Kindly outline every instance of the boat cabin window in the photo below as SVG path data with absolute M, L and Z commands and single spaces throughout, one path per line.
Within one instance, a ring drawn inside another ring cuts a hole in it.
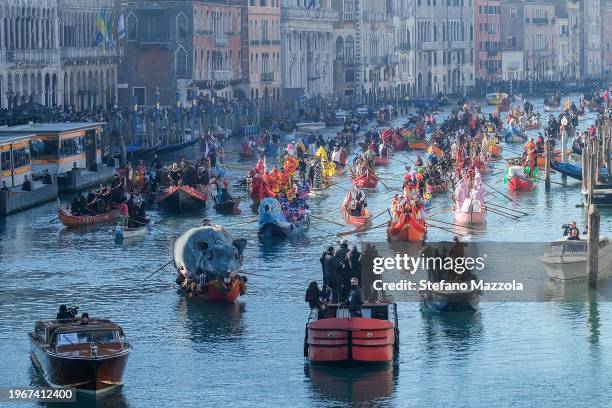
M 120 342 L 120 337 L 118 332 L 114 330 L 96 330 L 92 331 L 84 331 L 61 333 L 57 333 L 55 346 L 62 346 L 80 344 L 91 343 Z
M 13 155 L 14 167 L 15 169 L 26 166 L 30 165 L 30 151 L 29 147 L 24 147 L 13 150 Z
M 32 157 L 35 160 L 58 160 L 59 144 L 59 140 L 40 140 L 36 139 L 33 144 Z
M 78 155 L 82 154 L 84 151 L 84 137 L 77 137 L 75 138 L 65 139 L 61 140 L 60 157 L 66 157 Z
M 8 171 L 12 170 L 11 152 L 12 151 L 8 150 L 6 151 L 2 151 L 0 154 L 0 170 L 3 171 Z

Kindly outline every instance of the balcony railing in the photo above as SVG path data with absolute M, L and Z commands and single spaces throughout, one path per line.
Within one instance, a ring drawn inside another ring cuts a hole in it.
M 212 35 L 212 31 L 208 30 L 196 30 L 196 35 L 199 36 L 208 36 Z
M 249 41 L 250 45 L 259 45 L 260 43 L 260 41 L 258 40 L 253 40 L 255 39 Z
M 422 50 L 435 50 L 438 48 L 438 44 L 435 42 L 422 42 L 417 45 L 417 49 Z M 457 43 L 452 43 L 455 44 Z
M 114 48 L 110 49 L 95 48 L 93 47 L 85 48 L 70 47 L 66 48 L 61 48 L 61 58 L 66 59 L 90 58 L 111 57 L 117 57 L 117 52 Z
M 261 81 L 266 83 L 273 82 L 274 80 L 274 73 L 271 72 L 261 73 Z
M 216 81 L 228 81 L 232 79 L 232 71 L 230 70 L 213 70 L 212 73 L 212 79 Z
M 55 49 L 51 50 L 4 50 L 5 52 L 0 59 L 4 58 L 8 62 L 40 63 L 49 63 L 58 62 L 59 58 L 59 51 Z
M 400 43 L 397 48 L 399 50 L 403 50 L 403 51 L 412 49 L 411 48 L 411 45 L 408 43 Z
M 264 45 L 268 45 L 272 42 L 268 39 L 265 39 L 261 41 L 261 44 Z
M 218 34 L 213 36 L 215 46 L 222 46 L 224 47 L 228 45 L 228 36 L 226 35 L 222 35 Z
M 270 42 L 274 45 L 280 45 L 281 41 L 279 40 L 273 40 Z
M 535 18 L 527 18 L 526 21 L 528 23 L 543 25 L 547 24 L 549 23 L 549 19 L 544 17 L 537 18 L 533 17 Z
M 355 12 L 351 11 L 349 12 L 345 11 L 344 13 L 343 11 L 343 20 L 347 21 L 353 21 L 355 18 Z

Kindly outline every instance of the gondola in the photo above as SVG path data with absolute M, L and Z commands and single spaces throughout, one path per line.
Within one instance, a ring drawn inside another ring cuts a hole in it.
M 199 140 L 198 138 L 194 138 L 194 139 L 186 141 L 163 146 L 159 146 L 156 150 L 156 153 L 167 153 L 177 151 L 193 145 Z
M 567 163 L 563 163 L 556 160 L 551 160 L 551 168 L 556 171 L 562 174 L 577 180 L 582 180 L 582 166 L 578 164 Z M 607 177 L 608 173 L 606 167 L 601 167 L 599 173 L 601 177 Z
M 84 215 L 72 215 L 67 208 L 62 208 L 58 211 L 60 222 L 67 227 L 72 227 L 85 226 L 112 222 L 118 219 L 120 215 L 119 209 L 114 209 L 108 212 L 102 214 Z
M 175 212 L 179 213 L 183 212 L 198 211 L 203 209 L 206 205 L 207 195 L 206 189 L 203 190 L 199 190 L 189 186 L 172 186 L 158 192 L 156 196 L 156 201 L 160 209 L 171 212 Z
M 240 212 L 239 208 L 240 198 L 235 198 L 237 199 L 233 199 L 220 203 L 216 203 L 215 205 L 215 209 L 218 213 L 225 214 L 236 214 Z
M 424 239 L 427 229 L 425 222 L 410 221 L 406 221 L 402 219 L 395 223 L 390 220 L 387 229 L 388 241 L 418 242 L 420 242 Z
M 372 216 L 371 211 L 364 209 L 361 216 L 355 216 L 351 214 L 350 210 L 343 209 L 343 217 L 346 223 L 353 225 L 359 225 L 357 226 L 363 225 L 367 223 L 371 220 Z
M 508 181 L 508 187 L 510 191 L 521 192 L 529 192 L 534 190 L 536 186 L 533 180 L 527 177 L 523 177 L 515 173 Z

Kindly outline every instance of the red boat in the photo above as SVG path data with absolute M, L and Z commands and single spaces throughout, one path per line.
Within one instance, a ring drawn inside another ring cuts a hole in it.
M 534 190 L 536 185 L 531 179 L 517 175 L 513 175 L 508 182 L 508 187 L 510 191 L 524 191 L 528 192 Z
M 415 242 L 423 241 L 427 230 L 426 224 L 423 222 L 419 222 L 415 220 L 406 221 L 404 216 L 397 222 L 390 221 L 387 230 L 388 240 L 392 241 Z
M 87 215 L 79 216 L 70 214 L 69 210 L 65 208 L 61 208 L 58 212 L 60 221 L 64 226 L 71 227 L 93 225 L 103 223 L 109 223 L 114 221 L 118 219 L 120 215 L 119 209 L 115 209 L 103 214 Z
M 339 363 L 343 364 L 386 363 L 392 361 L 395 352 L 399 347 L 399 329 L 397 323 L 397 308 L 395 303 L 376 303 L 362 305 L 362 317 L 349 317 L 349 311 L 336 304 L 327 304 L 327 317 L 307 322 L 304 349 L 305 356 L 312 363 Z M 315 308 L 311 314 L 317 313 Z
M 367 174 L 360 176 L 354 177 L 352 178 L 353 184 L 358 185 L 362 188 L 375 189 L 377 185 L 378 181 L 378 177 L 374 174 L 369 172 L 367 172 Z
M 157 192 L 156 201 L 160 209 L 173 212 L 197 211 L 202 210 L 205 206 L 207 198 L 207 192 L 206 188 L 198 189 L 188 186 L 172 186 L 164 190 Z
M 441 193 L 447 190 L 448 186 L 448 180 L 444 181 L 439 184 L 431 184 L 427 183 L 428 188 L 431 193 L 434 194 Z
M 100 394 L 123 385 L 123 375 L 132 346 L 126 341 L 122 328 L 109 320 L 95 319 L 90 319 L 87 325 L 82 325 L 79 319 L 67 319 L 44 321 L 37 321 L 33 332 L 29 333 L 30 343 L 30 357 L 33 364 L 50 386 L 63 388 L 74 387 L 79 391 L 96 394 Z
M 343 210 L 343 216 L 347 224 L 358 225 L 358 226 L 363 225 L 370 221 L 372 217 L 372 215 L 369 210 L 365 209 L 363 212 L 362 216 L 354 216 L 349 213 L 351 212 L 344 209 Z
M 223 302 L 232 303 L 236 301 L 238 297 L 246 293 L 246 285 L 240 276 L 234 276 L 228 281 L 218 279 L 206 282 L 202 287 L 195 282 L 187 280 L 184 275 L 180 274 L 176 281 L 180 286 L 182 291 L 186 292 L 189 297 L 193 299 L 198 299 L 213 302 Z
M 390 164 L 391 158 L 390 156 L 375 156 L 374 160 L 375 166 L 386 166 Z
M 408 146 L 411 150 L 426 150 L 428 149 L 430 145 L 425 141 L 413 140 L 415 141 L 409 141 L 407 142 Z
M 408 149 L 408 141 L 393 137 L 391 140 L 391 144 L 393 147 L 395 151 L 404 151 Z

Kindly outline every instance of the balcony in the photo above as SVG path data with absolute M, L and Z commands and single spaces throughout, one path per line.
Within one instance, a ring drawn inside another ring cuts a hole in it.
M 54 63 L 59 61 L 59 52 L 56 48 L 52 50 L 3 50 L 3 54 L 0 56 L 0 60 L 4 60 L 8 62 L 31 63 L 41 64 L 50 63 Z
M 94 58 L 115 57 L 118 55 L 117 51 L 114 49 L 108 49 L 96 48 L 92 47 L 86 48 L 69 47 L 67 48 L 61 48 L 61 58 L 64 59 Z
M 250 40 L 249 43 L 251 45 L 259 45 L 260 43 L 260 41 L 258 40 Z
M 271 43 L 272 42 L 268 39 L 265 39 L 261 41 L 261 44 L 264 45 L 270 45 Z
M 399 63 L 399 57 L 396 55 L 388 55 L 384 57 L 384 61 L 386 65 L 390 66 L 395 65 Z
M 545 18 L 537 18 L 533 17 L 535 18 L 526 18 L 526 23 L 528 23 L 540 25 L 545 25 L 549 23 L 549 19 L 544 17 Z
M 351 11 L 347 11 L 343 12 L 343 20 L 346 21 L 351 21 L 355 20 L 355 12 Z
M 370 56 L 368 60 L 369 64 L 372 65 L 377 66 L 375 65 L 380 65 L 381 61 L 381 58 L 378 56 Z
M 273 45 L 280 45 L 281 41 L 279 40 L 272 40 L 271 43 Z
M 214 45 L 218 47 L 227 47 L 228 45 L 228 41 L 229 39 L 227 35 L 222 35 L 218 34 L 213 36 L 214 41 Z
M 230 70 L 213 70 L 212 73 L 212 80 L 217 81 L 230 81 L 232 78 L 232 71 Z
M 195 34 L 197 35 L 195 36 L 211 36 L 213 34 L 212 31 L 206 30 L 196 30 Z
M 261 81 L 265 83 L 269 83 L 274 81 L 274 73 L 271 72 L 261 73 Z
M 427 51 L 435 50 L 438 48 L 438 44 L 435 42 L 423 42 L 417 45 L 417 49 Z
M 398 49 L 396 50 L 406 51 L 411 49 L 411 44 L 409 43 L 400 43 L 396 48 Z

